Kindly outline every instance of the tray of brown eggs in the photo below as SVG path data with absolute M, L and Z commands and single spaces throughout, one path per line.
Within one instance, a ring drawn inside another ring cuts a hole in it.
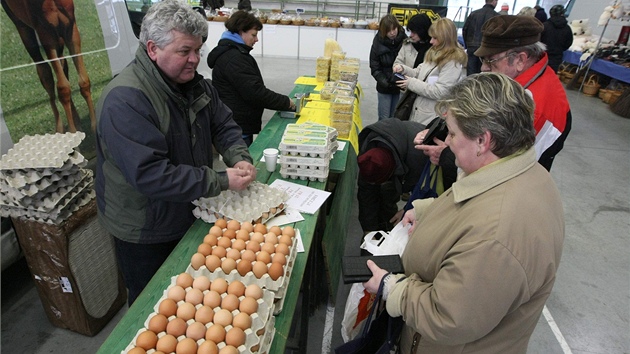
M 275 226 L 268 228 L 263 224 L 252 224 L 248 222 L 239 223 L 235 220 L 218 219 L 210 229 L 208 233 L 191 258 L 191 262 L 186 271 L 194 277 L 206 276 L 211 280 L 222 278 L 228 281 L 239 280 L 247 285 L 255 284 L 265 289 L 273 291 L 277 300 L 275 314 L 281 313 L 284 297 L 297 252 L 296 247 L 297 243 L 295 238 L 296 230 L 289 225 L 282 228 Z
M 259 353 L 267 354 L 275 333 L 273 311 L 273 293 L 254 284 L 246 285 L 237 280 L 229 282 L 222 278 L 218 278 L 212 281 L 204 276 L 194 277 L 186 272 L 171 279 L 171 284 L 155 306 L 154 311 L 145 321 L 144 328 L 140 329 L 135 337 L 122 353 L 128 354 L 147 353 L 206 354 L 228 353 L 239 354 Z

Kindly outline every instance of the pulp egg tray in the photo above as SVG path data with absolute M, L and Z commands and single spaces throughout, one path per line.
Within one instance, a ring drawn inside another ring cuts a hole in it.
M 44 196 L 44 198 L 39 200 L 31 197 L 26 197 L 20 200 L 15 200 L 14 196 L 10 195 L 4 190 L 0 191 L 0 205 L 5 205 L 11 207 L 16 207 L 25 208 L 36 212 L 49 213 L 54 214 L 55 210 L 59 210 L 66 206 L 69 203 L 81 192 L 85 189 L 93 187 L 93 181 L 91 170 L 90 173 L 86 174 L 83 179 L 79 181 L 76 185 L 62 187 L 48 195 Z
M 22 217 L 36 222 L 54 225 L 58 225 L 68 219 L 72 214 L 88 204 L 91 200 L 95 198 L 95 191 L 91 188 L 85 190 L 77 195 L 71 202 L 67 204 L 64 208 L 53 214 L 49 213 L 36 212 L 22 208 L 0 207 L 0 216 L 5 217 Z
M 237 348 L 241 354 L 260 353 L 267 353 L 272 343 L 275 332 L 275 318 L 273 314 L 274 305 L 272 292 L 267 290 L 263 289 L 263 297 L 257 300 L 258 306 L 258 310 L 250 315 L 252 322 L 252 326 L 244 331 L 246 336 L 245 343 Z M 144 327 L 139 330 L 130 344 L 124 349 L 122 353 L 127 353 L 136 346 L 136 338 L 143 332 L 148 330 L 150 321 L 159 311 L 159 305 L 167 296 L 168 290 L 174 286 L 176 281 L 177 276 L 171 277 L 171 285 L 164 291 L 163 295 L 154 306 L 154 312 L 149 315 L 144 323 Z M 217 344 L 219 350 L 227 345 L 224 341 Z M 158 338 L 164 337 L 167 333 L 164 331 L 157 333 Z M 206 330 L 215 323 L 211 321 L 205 324 Z M 206 339 L 202 338 L 197 341 L 197 346 L 201 345 Z M 195 322 L 194 317 L 185 322 L 189 325 Z M 185 334 L 177 337 L 178 342 L 186 338 Z M 241 312 L 236 308 L 231 314 L 234 316 Z M 225 326 L 226 332 L 233 328 L 232 324 Z M 215 314 L 222 308 L 218 306 L 213 309 Z M 195 305 L 196 309 L 202 308 L 203 303 Z M 177 302 L 178 306 L 182 305 L 185 301 L 181 300 Z M 173 315 L 168 318 L 170 321 L 177 317 Z M 154 353 L 155 349 L 151 349 L 146 353 Z M 226 293 L 221 294 L 222 299 L 228 294 Z M 187 293 L 192 288 L 189 287 L 185 289 Z M 206 290 L 201 293 L 206 294 L 210 291 Z M 238 300 L 242 300 L 246 296 L 241 296 Z
M 42 198 L 42 194 L 46 194 L 61 187 L 75 184 L 84 178 L 85 174 L 91 173 L 91 170 L 82 169 L 78 167 L 61 174 L 55 174 L 41 178 L 41 179 L 33 183 L 29 183 L 19 187 L 12 187 L 5 178 L 0 179 L 0 190 L 4 190 L 18 199 L 25 197 Z
M 81 132 L 76 133 L 52 134 L 25 136 L 17 143 L 4 155 L 0 161 L 0 170 L 7 170 L 14 169 L 62 167 L 69 157 L 68 157 L 81 142 L 85 137 L 85 133 Z
M 5 197 L 6 204 L 10 204 L 15 206 L 32 207 L 36 208 L 42 206 L 49 209 L 53 208 L 60 199 L 75 187 L 84 181 L 93 179 L 93 173 L 91 170 L 81 169 L 75 174 L 62 177 L 53 181 L 54 180 L 47 178 L 40 181 L 43 183 L 38 183 L 25 186 L 24 188 L 18 189 L 7 186 L 4 181 L 0 181 L 0 190 Z
M 205 221 L 211 223 L 215 221 L 219 218 L 224 218 L 241 222 L 249 221 L 255 223 L 264 223 L 284 210 L 285 203 L 289 198 L 288 193 L 259 182 L 254 182 L 249 185 L 247 189 L 242 191 L 236 191 L 228 190 L 215 197 L 198 199 L 192 202 L 197 207 L 193 213 L 197 218 L 201 218 Z
M 79 153 L 75 151 L 70 157 L 70 159 L 64 163 L 62 167 L 56 168 L 30 169 L 19 169 L 0 171 L 7 181 L 9 185 L 15 188 L 21 188 L 28 184 L 36 183 L 38 181 L 48 176 L 57 175 L 55 174 L 63 175 L 75 173 L 77 169 L 87 166 L 87 160 Z

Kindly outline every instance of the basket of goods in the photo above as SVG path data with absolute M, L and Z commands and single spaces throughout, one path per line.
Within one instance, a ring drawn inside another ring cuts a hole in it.
M 319 24 L 319 20 L 317 18 L 313 17 L 308 19 L 307 19 L 304 24 L 307 26 L 318 26 Z
M 367 28 L 373 30 L 378 30 L 379 28 L 379 24 L 378 20 L 374 19 L 367 21 Z
M 367 28 L 367 21 L 363 20 L 359 20 L 354 23 L 354 27 L 358 29 L 363 29 Z
M 293 20 L 293 17 L 291 16 L 284 16 L 280 18 L 280 24 L 284 25 L 288 25 L 292 24 Z
M 329 23 L 330 27 L 337 28 L 341 27 L 342 24 L 341 23 L 339 20 L 329 20 Z
M 213 18 L 213 21 L 220 22 L 226 22 L 228 20 L 229 16 L 225 15 L 218 15 Z
M 589 96 L 593 96 L 597 95 L 600 88 L 600 84 L 599 84 L 597 79 L 597 75 L 593 74 L 589 75 L 588 79 L 584 82 L 582 91 L 585 95 Z
M 355 21 L 352 19 L 348 19 L 344 21 L 343 20 L 342 24 L 341 24 L 343 28 L 353 28 L 354 26 Z
M 278 24 L 280 21 L 282 17 L 282 14 L 280 13 L 273 13 L 272 15 L 268 16 L 267 21 L 268 24 Z
M 324 27 L 328 27 L 329 25 L 329 19 L 326 17 L 322 17 L 319 21 L 319 26 Z
M 563 83 L 568 84 L 574 77 L 577 73 L 578 71 L 578 67 L 574 65 L 569 65 L 564 71 L 564 73 L 561 80 Z
M 305 20 L 298 15 L 293 19 L 292 24 L 295 25 L 299 25 L 297 26 L 303 25 L 305 24 Z

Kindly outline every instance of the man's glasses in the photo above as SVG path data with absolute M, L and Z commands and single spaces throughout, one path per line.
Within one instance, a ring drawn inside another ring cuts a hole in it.
M 505 55 L 494 59 L 479 58 L 484 65 L 490 66 L 499 61 L 509 57 L 517 52 L 510 52 Z

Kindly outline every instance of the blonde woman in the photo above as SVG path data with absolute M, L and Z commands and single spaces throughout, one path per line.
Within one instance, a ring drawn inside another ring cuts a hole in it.
M 392 71 L 405 75 L 405 80 L 397 81 L 397 85 L 402 89 L 407 89 L 417 94 L 409 120 L 418 122 L 426 126 L 436 115 L 434 109 L 437 100 L 444 96 L 451 87 L 463 79 L 466 75 L 467 55 L 457 40 L 457 30 L 453 21 L 447 18 L 441 18 L 433 23 L 429 29 L 432 47 L 427 51 L 422 64 L 415 68 L 410 67 L 403 64 L 395 64 Z

